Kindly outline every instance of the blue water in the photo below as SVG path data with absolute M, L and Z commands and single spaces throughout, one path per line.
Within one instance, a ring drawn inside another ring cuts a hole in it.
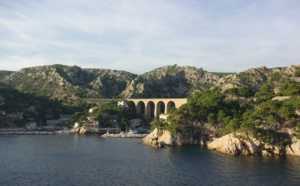
M 222 154 L 214 151 L 210 151 L 199 147 L 193 147 L 158 149 L 153 148 L 140 144 L 141 139 L 105 139 L 98 136 L 58 135 L 52 136 L 0 136 L 0 185 L 119 185 L 252 185 L 300 185 L 300 157 L 287 156 L 285 157 L 260 157 L 242 156 L 236 157 Z

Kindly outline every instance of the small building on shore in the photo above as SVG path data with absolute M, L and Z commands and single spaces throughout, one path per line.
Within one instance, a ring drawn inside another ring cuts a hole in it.
M 159 119 L 167 120 L 167 119 L 169 115 L 167 114 L 160 114 L 159 117 Z
M 89 109 L 89 113 L 91 113 L 99 107 L 94 107 Z
M 99 121 L 93 120 L 86 120 L 88 121 L 83 121 L 83 127 L 92 128 L 99 128 Z

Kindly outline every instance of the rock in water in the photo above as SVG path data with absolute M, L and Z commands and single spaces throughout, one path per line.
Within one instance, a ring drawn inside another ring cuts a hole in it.
M 79 134 L 99 134 L 99 130 L 96 128 L 92 128 L 80 127 L 79 132 Z
M 163 146 L 174 146 L 174 138 L 169 131 L 166 131 L 164 130 L 162 135 L 158 138 L 158 143 L 162 145 Z
M 144 138 L 143 137 L 143 142 L 142 142 L 143 144 L 155 147 L 157 147 L 158 143 L 157 141 L 158 137 L 158 130 L 156 127 L 151 133 Z
M 156 127 L 152 132 L 143 139 L 143 144 L 158 148 L 168 146 L 182 146 L 193 145 L 194 141 L 193 138 L 182 138 L 178 137 L 178 138 L 171 134 L 169 131 L 165 130 L 158 130 Z

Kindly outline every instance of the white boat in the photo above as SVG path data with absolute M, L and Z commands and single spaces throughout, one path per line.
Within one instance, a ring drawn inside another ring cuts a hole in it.
M 131 130 L 127 133 L 132 134 L 137 134 L 139 132 L 136 130 Z

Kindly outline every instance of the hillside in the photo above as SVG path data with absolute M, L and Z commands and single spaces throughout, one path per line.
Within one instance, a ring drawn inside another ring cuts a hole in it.
M 197 100 L 191 103 L 186 106 L 189 113 L 194 113 L 193 116 L 201 115 L 197 118 L 191 118 L 192 123 L 205 123 L 210 122 L 219 125 L 222 120 L 221 128 L 233 122 L 237 119 L 241 121 L 245 114 L 255 113 L 251 122 L 260 120 L 264 123 L 266 119 L 275 120 L 282 126 L 289 123 L 294 123 L 295 117 L 285 116 L 285 110 L 292 104 L 296 104 L 288 114 L 300 109 L 300 102 L 296 101 L 280 105 L 275 105 L 278 110 L 282 109 L 283 114 L 279 115 L 263 111 L 263 114 L 254 112 L 265 104 L 269 106 L 269 101 L 276 96 L 296 96 L 300 96 L 300 87 L 299 83 L 300 71 L 300 67 L 296 66 L 272 68 L 261 67 L 249 69 L 239 73 L 224 73 L 208 72 L 200 68 L 186 66 L 182 67 L 175 65 L 161 67 L 140 75 L 136 75 L 129 72 L 105 69 L 84 69 L 76 66 L 52 65 L 50 66 L 44 66 L 27 68 L 14 72 L 0 71 L 0 84 L 1 110 L 7 113 L 25 112 L 26 113 L 30 105 L 37 105 L 39 109 L 33 116 L 44 123 L 46 119 L 44 115 L 72 114 L 78 111 L 85 110 L 91 106 L 84 103 L 80 98 L 136 98 L 141 97 L 145 98 L 174 97 L 189 97 L 189 100 Z M 240 100 L 242 102 L 237 104 L 236 100 Z M 268 118 L 269 115 L 274 115 L 273 118 Z M 228 98 L 234 102 L 227 102 Z M 213 108 L 207 108 L 211 104 Z M 254 118 L 260 115 L 260 118 Z M 244 121 L 246 125 L 248 121 Z
M 14 72 L 12 71 L 1 71 L 0 69 L 0 79 L 4 77 L 9 75 L 10 74 Z
M 225 90 L 229 88 L 236 88 L 245 87 L 250 88 L 256 91 L 258 91 L 258 90 L 263 83 L 269 82 L 271 81 L 276 82 L 280 82 L 280 80 L 286 79 L 295 78 L 295 72 L 299 68 L 295 66 L 291 66 L 287 68 L 280 67 L 276 68 L 266 68 L 265 66 L 261 66 L 263 67 L 254 68 L 243 71 L 237 74 L 234 74 L 226 76 L 220 79 L 216 85 L 218 87 L 222 88 L 222 90 Z
M 76 66 L 53 65 L 49 66 L 45 66 L 26 68 L 2 77 L 0 81 L 13 88 L 25 93 L 32 93 L 40 96 L 44 96 L 58 99 L 70 102 L 79 98 L 111 98 L 118 95 L 126 88 L 127 82 L 136 77 L 136 75 L 124 71 L 120 71 L 103 69 L 83 69 Z
M 187 66 L 182 67 L 175 65 L 167 66 L 161 67 L 137 77 L 130 82 L 122 94 L 125 97 L 186 97 L 193 94 L 194 92 L 199 91 L 212 86 L 220 79 L 221 75 L 214 74 L 203 70 L 202 68 L 199 68 Z
M 58 99 L 71 104 L 76 100 L 80 98 L 111 98 L 115 97 L 124 98 L 135 98 L 142 97 L 146 98 L 155 97 L 187 97 L 192 95 L 207 88 L 220 87 L 223 91 L 229 89 L 242 87 L 253 90 L 254 92 L 258 91 L 261 85 L 267 82 L 271 82 L 275 83 L 274 91 L 279 91 L 277 90 L 285 79 L 297 79 L 300 74 L 299 67 L 295 66 L 272 68 L 260 67 L 246 70 L 239 73 L 216 73 L 208 72 L 200 68 L 186 66 L 182 67 L 175 65 L 161 67 L 140 75 L 133 74 L 129 72 L 105 69 L 84 69 L 77 66 L 52 65 L 28 68 L 13 72 L 0 71 L 0 83 L 3 83 L 24 93 L 31 93 L 40 96 L 45 96 L 54 99 Z

